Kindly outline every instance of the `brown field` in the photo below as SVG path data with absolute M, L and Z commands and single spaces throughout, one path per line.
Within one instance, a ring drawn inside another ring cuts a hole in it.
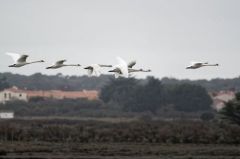
M 30 118 L 26 119 L 0 120 L 0 159 L 80 159 L 240 159 L 240 140 L 239 136 L 240 128 L 237 126 L 226 124 L 221 124 L 212 122 L 192 121 L 144 121 L 133 119 L 116 118 L 116 119 L 107 118 L 96 120 L 94 118 L 80 119 L 75 119 L 49 118 L 45 119 L 39 118 Z
M 151 144 L 117 143 L 89 143 L 85 144 L 71 143 L 64 143 L 30 142 L 32 143 L 26 142 L 14 142 L 10 143 L 8 142 L 4 142 L 0 144 L 0 158 L 19 159 L 41 159 L 39 158 L 48 159 L 66 158 L 77 159 L 84 159 L 82 158 L 91 159 L 136 159 L 140 158 L 153 159 L 214 159 L 236 159 L 240 158 L 240 147 L 231 145 L 206 145 L 184 144 Z

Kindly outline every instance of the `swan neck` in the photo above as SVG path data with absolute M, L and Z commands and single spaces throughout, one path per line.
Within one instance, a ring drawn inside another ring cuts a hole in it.
M 35 61 L 27 63 L 27 64 L 38 63 L 42 63 L 44 61 L 39 60 L 41 61 Z

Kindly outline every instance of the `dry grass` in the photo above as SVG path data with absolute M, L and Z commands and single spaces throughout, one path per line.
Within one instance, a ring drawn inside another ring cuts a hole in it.
M 137 158 L 156 159 L 162 158 L 167 159 L 231 159 L 238 159 L 240 155 L 240 147 L 232 145 L 204 145 L 182 144 L 177 144 L 171 145 L 164 144 L 160 145 L 156 144 L 145 144 L 123 143 L 110 144 L 106 143 L 92 143 L 88 144 L 68 143 L 59 143 L 35 142 L 27 143 L 17 142 L 11 143 L 0 143 L 0 158 L 65 158 L 71 158 L 78 159 L 76 158 L 99 159 L 107 158 L 112 159 L 133 159 Z

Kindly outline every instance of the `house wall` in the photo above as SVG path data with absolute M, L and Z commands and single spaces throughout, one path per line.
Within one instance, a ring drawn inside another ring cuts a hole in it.
M 7 90 L 0 92 L 0 103 L 6 103 L 7 101 L 18 100 L 27 101 L 27 94 L 22 92 L 23 93 L 18 92 L 20 93 L 16 92 L 12 92 Z
M 0 119 L 13 119 L 14 117 L 14 113 L 12 112 L 0 112 Z
M 58 90 L 40 91 L 22 90 L 19 89 L 15 87 L 9 89 L 7 89 L 1 92 L 0 93 L 0 103 L 6 103 L 7 101 L 18 100 L 24 101 L 28 101 L 28 99 L 35 97 L 51 98 L 58 99 L 65 99 L 63 98 L 71 99 L 86 98 L 90 100 L 93 100 L 98 99 L 98 91 L 92 90 L 74 91 L 64 91 Z

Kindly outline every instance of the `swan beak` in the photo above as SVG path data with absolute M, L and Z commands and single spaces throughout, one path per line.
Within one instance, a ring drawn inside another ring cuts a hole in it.
M 41 62 L 46 62 L 43 60 L 41 60 Z
M 110 72 L 115 72 L 115 70 L 109 70 L 111 71 L 107 71 Z
M 46 69 L 50 69 L 52 67 L 46 67 Z
M 7 67 L 14 67 L 14 65 L 10 65 Z

